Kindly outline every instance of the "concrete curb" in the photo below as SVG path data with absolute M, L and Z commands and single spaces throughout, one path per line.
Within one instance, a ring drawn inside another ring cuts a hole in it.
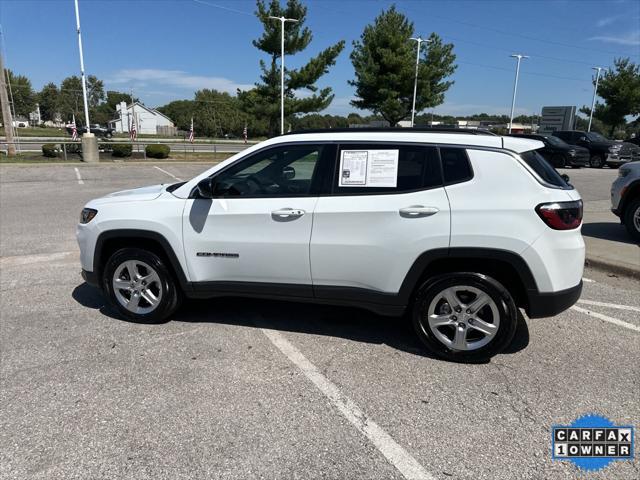
M 587 256 L 585 263 L 586 266 L 599 270 L 605 273 L 613 273 L 634 279 L 640 280 L 640 269 L 635 268 L 600 258 Z

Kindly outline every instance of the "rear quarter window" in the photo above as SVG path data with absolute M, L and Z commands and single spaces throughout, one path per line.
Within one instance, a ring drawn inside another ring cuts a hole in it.
M 536 151 L 530 151 L 521 153 L 520 156 L 530 168 L 532 168 L 544 182 L 556 187 L 568 189 L 572 188 L 552 166 Z
M 462 148 L 458 148 L 440 147 L 440 153 L 445 183 L 448 185 L 467 181 L 473 177 L 473 173 L 469 159 L 466 150 Z

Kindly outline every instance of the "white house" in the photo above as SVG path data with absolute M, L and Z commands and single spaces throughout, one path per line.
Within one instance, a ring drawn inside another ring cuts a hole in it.
M 146 134 L 175 135 L 177 130 L 172 120 L 160 112 L 139 102 L 128 105 L 124 102 L 116 106 L 117 118 L 109 122 L 109 127 L 113 128 L 119 133 L 128 133 L 132 122 L 135 118 L 135 122 L 138 134 Z

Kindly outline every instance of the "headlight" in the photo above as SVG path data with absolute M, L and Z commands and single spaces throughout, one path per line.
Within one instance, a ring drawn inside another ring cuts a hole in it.
M 622 145 L 620 144 L 613 144 L 615 145 L 611 145 L 608 150 L 613 153 L 618 152 L 622 147 Z
M 625 177 L 629 174 L 630 170 L 626 169 L 619 169 L 618 172 L 618 177 Z
M 89 208 L 84 208 L 81 213 L 80 218 L 80 223 L 83 224 L 89 223 L 96 215 L 98 212 L 97 210 Z
M 568 151 L 568 154 L 572 157 L 574 157 L 576 154 L 576 150 L 574 149 L 572 149 Z

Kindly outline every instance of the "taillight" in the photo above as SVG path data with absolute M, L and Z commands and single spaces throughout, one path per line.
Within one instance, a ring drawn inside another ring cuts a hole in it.
M 583 203 L 581 199 L 576 201 L 544 203 L 537 206 L 536 211 L 542 220 L 551 228 L 557 230 L 570 230 L 579 227 L 582 221 L 583 211 Z

